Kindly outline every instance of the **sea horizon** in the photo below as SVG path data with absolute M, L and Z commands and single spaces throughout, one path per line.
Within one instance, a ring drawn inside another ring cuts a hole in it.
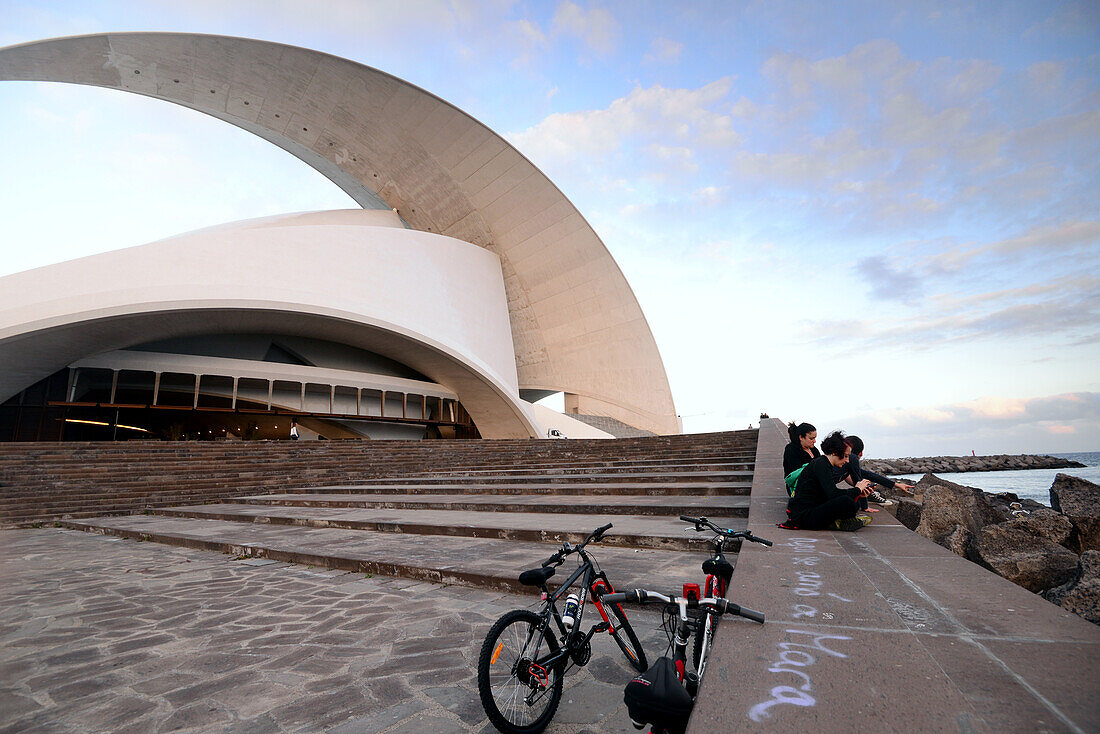
M 1089 452 L 1059 452 L 1033 455 L 1051 456 L 1076 461 L 1086 466 L 1078 468 L 1010 470 L 1001 471 L 948 473 L 935 473 L 935 475 L 947 481 L 993 493 L 1010 492 L 1015 494 L 1021 499 L 1030 499 L 1050 507 L 1050 498 L 1049 491 L 1057 474 L 1062 473 L 1080 478 L 1095 484 L 1100 484 L 1100 450 Z M 891 475 L 890 476 L 915 481 L 920 479 L 924 474 Z

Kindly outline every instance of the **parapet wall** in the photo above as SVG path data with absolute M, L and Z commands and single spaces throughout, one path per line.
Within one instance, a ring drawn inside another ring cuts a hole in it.
M 786 530 L 775 527 L 785 518 L 786 494 L 782 480 L 781 458 L 787 435 L 780 420 L 762 420 L 750 504 L 749 530 L 775 542 L 772 548 L 747 543 L 741 548 L 728 596 L 731 600 L 767 614 L 763 626 L 739 618 L 723 619 L 687 734 L 716 732 L 897 731 L 977 732 L 1100 731 L 1100 709 L 1095 704 L 1100 677 L 1100 628 L 906 529 L 884 510 L 874 514 L 874 522 L 856 533 Z

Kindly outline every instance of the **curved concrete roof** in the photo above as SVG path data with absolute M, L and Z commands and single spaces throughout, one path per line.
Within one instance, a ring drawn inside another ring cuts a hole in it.
M 368 209 L 380 200 L 396 209 L 410 227 L 464 240 L 496 252 L 503 268 L 520 388 L 567 390 L 630 425 L 666 434 L 679 432 L 670 388 L 653 336 L 626 279 L 594 231 L 551 181 L 500 136 L 460 110 L 417 87 L 378 70 L 320 52 L 257 40 L 192 34 L 124 33 L 54 39 L 0 49 L 0 79 L 70 82 L 125 90 L 191 107 L 259 135 L 313 166 Z
M 0 400 L 80 358 L 145 342 L 191 335 L 265 333 L 304 336 L 363 348 L 401 362 L 457 394 L 486 438 L 523 438 L 544 435 L 530 408 L 518 395 L 504 287 L 497 257 L 485 250 L 445 236 L 394 227 L 392 212 L 358 210 L 287 215 L 216 227 L 154 243 L 81 258 L 0 278 Z

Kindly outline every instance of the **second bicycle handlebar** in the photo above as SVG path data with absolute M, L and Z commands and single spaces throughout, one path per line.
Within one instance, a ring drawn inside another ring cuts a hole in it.
M 607 531 L 613 527 L 613 523 L 608 523 L 593 531 L 583 542 L 576 546 L 570 545 L 567 540 L 558 551 L 540 564 L 544 567 L 560 564 L 567 555 L 581 550 L 591 542 L 599 542 Z
M 708 528 L 720 535 L 731 538 L 739 538 L 769 546 L 774 544 L 770 541 L 753 535 L 748 531 L 736 531 L 719 527 L 705 517 L 695 517 L 680 515 L 681 520 L 695 525 L 697 530 L 702 530 Z
M 671 597 L 653 591 L 642 589 L 634 589 L 630 591 L 605 594 L 599 598 L 602 603 L 638 603 L 642 604 L 654 602 L 679 605 L 684 603 L 688 609 L 707 608 L 719 614 L 735 614 L 760 623 L 765 623 L 765 614 L 742 606 L 723 598 L 715 598 L 693 599 L 682 597 Z

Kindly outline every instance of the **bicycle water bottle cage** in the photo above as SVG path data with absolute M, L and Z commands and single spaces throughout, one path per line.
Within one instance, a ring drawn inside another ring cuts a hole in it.
M 543 587 L 550 578 L 555 575 L 556 569 L 553 567 L 543 567 L 527 570 L 520 574 L 519 578 L 519 582 L 526 586 Z

